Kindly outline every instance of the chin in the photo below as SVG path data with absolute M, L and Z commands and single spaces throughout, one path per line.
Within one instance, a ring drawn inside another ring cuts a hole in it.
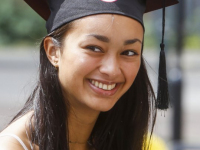
M 101 112 L 106 112 L 110 110 L 114 107 L 115 104 L 110 105 L 112 104 L 105 105 L 107 104 L 101 105 L 103 104 L 100 104 L 92 108 L 95 110 Z

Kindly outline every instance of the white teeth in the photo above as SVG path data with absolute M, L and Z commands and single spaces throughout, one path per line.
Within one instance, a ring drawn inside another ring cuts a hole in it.
M 109 87 L 105 84 L 103 84 L 103 88 L 104 90 L 108 90 L 108 88 L 106 87 Z
M 95 81 L 95 86 L 98 87 L 99 83 L 98 85 L 98 81 Z
M 108 85 L 108 90 L 111 90 L 112 89 L 112 85 Z
M 93 79 L 92 82 L 93 86 L 95 83 L 95 81 Z
M 116 85 L 117 84 L 112 84 L 111 87 L 112 90 Z
M 103 87 L 103 84 L 101 83 L 100 82 L 98 87 L 101 88 Z
M 91 80 L 91 83 L 95 86 L 102 89 L 107 90 L 111 90 L 115 88 L 116 84 L 108 84 L 110 85 L 104 84 L 103 83 L 93 80 Z

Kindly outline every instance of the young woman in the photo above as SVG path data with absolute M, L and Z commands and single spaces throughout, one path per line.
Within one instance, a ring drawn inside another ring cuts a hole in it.
M 152 131 L 156 116 L 155 99 L 154 93 L 148 78 L 142 55 L 144 40 L 143 42 L 144 28 L 142 18 L 143 13 L 147 10 L 152 10 L 163 6 L 150 7 L 142 0 L 120 0 L 116 1 L 108 0 L 67 0 L 57 1 L 49 0 L 47 6 L 45 1 L 40 2 L 36 1 L 28 1 L 29 5 L 32 7 L 43 17 L 48 16 L 47 27 L 48 35 L 43 39 L 40 49 L 40 70 L 38 83 L 22 110 L 17 114 L 6 129 L 1 132 L 0 137 L 0 150 L 9 150 L 13 149 L 18 150 L 28 149 L 41 150 L 140 150 L 149 146 L 146 140 L 147 133 L 150 125 Z M 169 5 L 176 3 L 176 1 L 171 0 Z M 50 17 L 48 14 L 48 6 L 51 11 Z

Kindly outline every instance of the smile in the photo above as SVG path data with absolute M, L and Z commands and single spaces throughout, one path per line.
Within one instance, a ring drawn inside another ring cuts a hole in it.
M 101 82 L 94 80 L 90 80 L 90 81 L 95 87 L 105 90 L 109 91 L 112 90 L 116 87 L 116 83 L 110 84 L 101 83 Z

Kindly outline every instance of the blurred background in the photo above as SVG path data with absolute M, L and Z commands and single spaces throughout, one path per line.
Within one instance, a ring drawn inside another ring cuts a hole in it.
M 166 47 L 165 47 L 167 58 L 167 68 L 171 99 L 171 108 L 167 111 L 158 111 L 157 117 L 157 121 L 155 126 L 154 133 L 164 141 L 166 146 L 170 150 L 200 150 L 200 0 L 181 0 L 180 4 L 166 9 L 166 34 L 165 39 Z M 24 3 L 24 1 L 1 0 L 2 4 L 0 7 L 0 131 L 4 128 L 13 116 L 18 112 L 25 102 L 28 96 L 35 85 L 38 77 L 39 50 L 39 46 L 42 39 L 46 34 L 45 21 L 41 18 Z M 145 41 L 144 56 L 151 81 L 155 91 L 157 87 L 159 53 L 160 49 L 159 45 L 161 40 L 162 18 L 162 11 L 160 10 L 147 14 L 145 14 L 144 19 L 146 29 L 145 34 Z

